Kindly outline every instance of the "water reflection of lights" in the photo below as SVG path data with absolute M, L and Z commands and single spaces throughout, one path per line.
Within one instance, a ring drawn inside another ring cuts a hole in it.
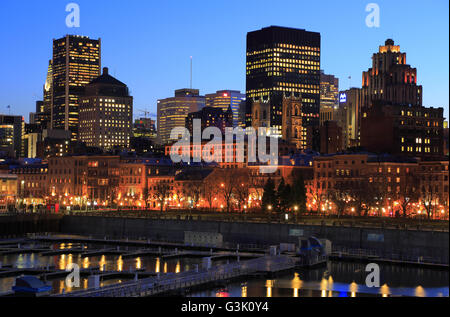
M 136 268 L 137 270 L 142 269 L 142 265 L 141 258 L 139 257 L 137 258 L 136 259 Z
M 298 297 L 299 295 L 299 290 L 302 286 L 303 283 L 299 277 L 299 274 L 297 273 L 295 273 L 294 277 L 291 283 L 291 287 L 293 288 L 294 292 L 294 297 Z
M 106 262 L 105 255 L 103 255 L 102 254 L 101 259 L 99 263 L 100 267 L 100 271 L 104 271 L 106 266 Z
M 123 269 L 123 261 L 122 256 L 119 256 L 118 260 L 117 261 L 117 269 L 120 273 Z
M 180 273 L 181 269 L 181 265 L 179 260 L 176 265 L 175 273 Z
M 87 257 L 85 257 L 83 261 L 83 268 L 85 269 L 89 268 L 89 263 L 90 265 L 89 258 Z
M 426 295 L 426 293 L 423 287 L 419 285 L 415 289 L 415 296 L 420 297 L 425 297 Z
M 158 273 L 160 272 L 160 259 L 159 256 L 156 260 L 156 263 L 155 272 Z
M 267 297 L 272 297 L 272 289 L 274 285 L 274 280 L 267 280 L 265 285 L 267 289 Z
M 383 284 L 385 285 L 382 285 L 380 289 L 380 293 L 382 294 L 382 297 L 388 297 L 389 293 L 390 295 L 389 286 L 388 288 L 387 284 Z
M 351 297 L 356 297 L 356 294 L 358 290 L 358 285 L 354 282 L 353 281 L 350 285 L 349 289 L 351 293 Z
M 246 284 L 243 284 L 241 288 L 241 296 L 243 297 L 247 297 L 247 295 L 248 289 Z

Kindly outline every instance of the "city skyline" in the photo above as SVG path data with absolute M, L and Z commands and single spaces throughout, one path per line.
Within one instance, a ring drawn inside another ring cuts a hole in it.
M 33 46 L 33 55 L 29 55 L 26 47 L 15 54 L 8 50 L 3 51 L 0 56 L 10 61 L 3 67 L 5 75 L 0 82 L 5 89 L 0 92 L 0 113 L 8 113 L 7 105 L 11 105 L 11 114 L 23 115 L 28 122 L 28 113 L 34 110 L 35 100 L 42 100 L 42 89 L 51 53 L 53 39 L 69 34 L 83 35 L 102 39 L 102 67 L 109 67 L 113 76 L 121 78 L 130 88 L 137 109 L 146 109 L 150 112 L 156 112 L 156 101 L 169 96 L 177 89 L 189 87 L 189 73 L 190 55 L 194 58 L 193 88 L 200 89 L 201 96 L 224 88 L 245 91 L 245 42 L 247 33 L 271 25 L 299 28 L 322 33 L 321 68 L 328 74 L 332 74 L 340 79 L 340 91 L 350 87 L 361 87 L 361 73 L 370 66 L 370 55 L 388 38 L 393 38 L 408 55 L 407 63 L 418 69 L 418 83 L 424 87 L 423 102 L 424 107 L 444 107 L 444 117 L 448 119 L 448 75 L 436 73 L 436 69 L 448 69 L 448 28 L 441 29 L 442 24 L 448 24 L 448 3 L 435 2 L 411 13 L 400 5 L 380 1 L 381 19 L 380 28 L 368 28 L 365 24 L 365 3 L 359 1 L 342 13 L 342 18 L 330 15 L 335 4 L 328 3 L 329 7 L 320 21 L 301 12 L 301 19 L 293 18 L 294 14 L 277 17 L 280 8 L 288 6 L 303 7 L 290 1 L 283 1 L 279 6 L 260 2 L 264 14 L 258 15 L 259 7 L 255 7 L 249 19 L 231 28 L 221 28 L 222 16 L 205 32 L 205 22 L 197 22 L 183 27 L 184 33 L 179 32 L 183 18 L 172 24 L 163 20 L 168 9 L 162 4 L 134 3 L 126 7 L 116 2 L 103 8 L 110 18 L 99 18 L 91 12 L 102 7 L 101 2 L 91 4 L 85 1 L 78 1 L 81 11 L 81 28 L 70 29 L 65 26 L 65 2 L 61 1 L 56 7 L 48 3 L 39 4 L 42 23 L 31 29 L 29 25 L 36 21 L 30 13 L 23 13 L 7 28 L 1 25 L 3 30 L 14 30 L 5 34 L 4 40 L 14 47 L 21 48 L 23 36 L 16 36 L 27 29 L 26 43 Z M 189 8 L 183 4 L 174 14 L 174 21 L 179 14 L 188 15 L 192 10 L 198 14 L 211 13 L 224 7 L 224 3 L 206 4 L 202 2 L 193 2 Z M 2 4 L 2 11 L 14 15 L 27 10 L 33 12 L 34 4 L 9 4 Z M 127 26 L 117 29 L 114 19 L 119 10 L 124 16 L 128 14 L 139 15 Z M 405 31 L 399 26 L 408 21 L 434 16 L 426 25 L 409 24 Z M 148 13 L 151 18 L 155 9 L 165 13 L 145 25 L 141 14 Z M 252 6 L 253 1 L 249 1 L 242 6 L 242 12 Z M 340 37 L 335 33 L 346 33 L 351 27 L 350 36 Z M 304 4 L 306 9 L 313 11 L 315 4 Z M 29 58 L 18 65 L 18 60 L 23 58 L 23 53 Z M 343 55 L 349 48 L 353 50 L 351 54 Z M 426 44 L 416 39 L 427 38 Z M 426 49 L 431 42 L 434 50 Z M 155 31 L 159 24 L 165 27 Z M 352 38 L 358 46 L 352 47 Z M 404 15 L 394 15 L 395 10 Z M 197 33 L 205 36 L 196 38 Z M 153 42 L 147 42 L 154 35 Z M 154 60 L 159 56 L 161 61 Z M 22 85 L 18 86 L 19 79 Z

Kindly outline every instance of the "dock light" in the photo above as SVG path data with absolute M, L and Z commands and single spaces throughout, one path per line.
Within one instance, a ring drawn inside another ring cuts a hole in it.
M 297 211 L 298 211 L 298 206 L 294 206 L 294 210 Z
M 270 205 L 266 208 L 268 208 L 268 210 L 272 210 L 272 206 Z

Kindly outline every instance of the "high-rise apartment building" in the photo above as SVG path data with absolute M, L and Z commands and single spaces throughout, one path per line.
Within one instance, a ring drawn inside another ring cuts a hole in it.
M 101 39 L 96 40 L 81 36 L 68 35 L 64 37 L 53 41 L 53 57 L 49 69 L 52 79 L 46 81 L 46 85 L 52 85 L 48 89 L 52 90 L 51 105 L 51 123 L 52 129 L 59 129 L 70 130 L 72 134 L 72 140 L 77 140 L 78 135 L 79 117 L 79 99 L 82 95 L 84 91 L 84 87 L 101 74 Z
M 320 45 L 321 40 L 320 33 L 306 31 L 301 29 L 297 29 L 272 26 L 247 34 L 246 90 L 247 103 L 246 110 L 246 126 L 252 126 L 252 102 L 269 102 L 269 112 L 268 117 L 271 127 L 278 131 L 278 135 L 282 136 L 282 110 L 283 98 L 290 95 L 302 98 L 302 127 L 306 132 L 308 126 L 319 126 L 320 92 Z M 310 129 L 311 132 L 317 129 Z
M 128 148 L 130 144 L 130 139 L 132 135 L 133 99 L 129 94 L 128 87 L 123 83 L 108 74 L 108 68 L 104 68 L 102 75 L 92 81 L 86 86 L 84 95 L 80 98 L 79 119 L 79 140 L 83 142 L 88 146 L 97 147 L 107 150 L 115 148 Z
M 205 94 L 206 100 L 206 106 L 211 107 L 217 108 L 221 108 L 225 113 L 230 107 L 233 114 L 233 126 L 239 126 L 239 113 L 241 102 L 245 100 L 245 94 L 243 94 L 239 91 L 231 90 L 220 90 L 215 93 L 211 94 Z
M 175 96 L 169 98 L 158 100 L 157 109 L 157 124 L 158 142 L 161 144 L 166 144 L 171 141 L 170 139 L 171 131 L 176 127 L 185 127 L 185 121 L 188 114 L 192 112 L 196 112 L 202 109 L 205 105 L 206 100 L 204 96 L 199 96 L 199 89 L 181 89 L 175 91 Z

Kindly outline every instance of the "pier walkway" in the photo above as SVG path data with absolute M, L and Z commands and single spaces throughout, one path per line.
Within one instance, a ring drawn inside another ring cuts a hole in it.
M 154 296 L 170 292 L 182 291 L 184 289 L 212 283 L 217 283 L 232 279 L 245 277 L 261 273 L 269 274 L 294 269 L 298 263 L 294 258 L 286 256 L 266 256 L 251 260 L 212 267 L 210 270 L 198 270 L 188 271 L 176 274 L 172 273 L 166 274 L 162 276 L 151 277 L 135 281 L 126 282 L 95 289 L 91 288 L 84 290 L 76 291 L 65 294 L 51 295 L 54 297 L 133 297 Z

